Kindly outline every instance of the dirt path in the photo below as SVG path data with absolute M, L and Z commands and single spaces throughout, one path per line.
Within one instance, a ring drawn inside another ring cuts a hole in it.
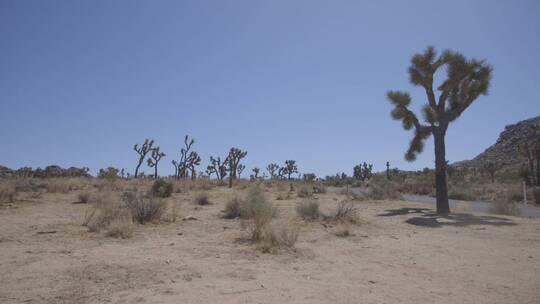
M 350 228 L 353 235 L 343 239 L 334 235 L 336 227 L 324 226 L 320 222 L 300 223 L 301 230 L 296 252 L 265 254 L 243 240 L 244 234 L 238 221 L 221 219 L 218 215 L 231 192 L 222 188 L 211 190 L 211 200 L 216 204 L 197 208 L 189 203 L 191 195 L 176 194 L 172 200 L 181 204 L 182 215 L 192 214 L 199 220 L 138 226 L 132 239 L 120 240 L 89 232 L 80 225 L 86 206 L 72 203 L 75 195 L 47 195 L 37 202 L 22 202 L 18 208 L 0 209 L 0 303 L 9 303 L 536 303 L 540 297 L 540 221 L 535 219 L 467 214 L 456 214 L 445 218 L 435 217 L 425 205 L 405 202 L 357 202 L 362 220 L 361 224 Z M 280 208 L 280 222 L 294 220 L 294 207 L 299 198 L 272 202 Z M 329 193 L 318 197 L 322 210 L 329 213 L 342 197 Z M 272 199 L 275 193 L 267 193 Z

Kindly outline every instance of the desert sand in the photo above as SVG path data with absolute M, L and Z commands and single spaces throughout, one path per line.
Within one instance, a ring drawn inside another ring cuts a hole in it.
M 265 253 L 246 240 L 246 232 L 238 220 L 223 219 L 219 215 L 227 200 L 239 191 L 220 187 L 209 190 L 212 205 L 198 206 L 191 203 L 194 193 L 175 193 L 168 203 L 179 205 L 179 220 L 136 226 L 132 239 L 117 239 L 90 232 L 81 225 L 88 204 L 76 204 L 76 191 L 65 194 L 45 193 L 39 198 L 26 198 L 9 207 L 0 208 L 0 303 L 9 303 L 540 303 L 540 220 L 506 216 L 493 216 L 459 211 L 448 217 L 437 217 L 425 205 L 402 201 L 355 201 L 361 222 L 349 225 L 350 237 L 336 237 L 337 225 L 320 221 L 306 222 L 297 219 L 294 207 L 303 199 L 293 196 L 286 200 L 277 200 L 273 189 L 266 189 L 266 195 L 279 210 L 279 215 L 274 224 L 298 225 L 300 232 L 295 248 L 272 253 Z M 345 197 L 339 193 L 315 194 L 323 212 L 330 212 Z M 190 214 L 197 220 L 181 220 Z

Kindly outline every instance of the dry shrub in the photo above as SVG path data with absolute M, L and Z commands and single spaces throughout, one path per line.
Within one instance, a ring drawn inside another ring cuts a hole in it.
M 493 202 L 491 208 L 491 212 L 497 214 L 508 215 L 517 216 L 521 215 L 521 210 L 518 204 L 514 202 L 496 201 L 498 202 Z
M 358 219 L 357 210 L 351 202 L 349 202 L 343 201 L 339 203 L 335 212 L 331 217 L 332 220 L 344 223 L 357 223 Z
M 313 193 L 319 193 L 323 194 L 327 192 L 326 187 L 322 184 L 317 184 L 313 186 Z
M 245 200 L 241 207 L 241 212 L 240 210 L 241 217 L 247 221 L 247 226 L 252 241 L 257 242 L 262 240 L 264 232 L 273 217 L 277 215 L 277 210 L 267 201 L 262 190 L 256 186 L 252 186 L 249 190 Z
M 209 195 L 205 192 L 201 192 L 197 194 L 194 199 L 194 204 L 201 206 L 210 205 L 211 203 L 209 199 Z
M 10 204 L 14 202 L 16 194 L 15 189 L 14 191 L 13 187 L 6 185 L 1 185 L 0 188 L 0 204 Z
M 55 178 L 53 179 L 49 179 L 45 181 L 45 187 L 48 193 L 67 193 L 71 191 L 72 190 L 74 190 L 70 181 L 66 179 L 59 178 Z
M 154 182 L 152 186 L 151 191 L 152 196 L 160 198 L 165 198 L 170 197 L 173 191 L 173 184 L 163 179 L 159 179 Z
M 86 204 L 90 201 L 91 197 L 91 194 L 88 192 L 83 192 L 79 193 L 77 197 L 78 197 L 78 203 Z
M 302 187 L 298 187 L 297 194 L 298 197 L 305 198 L 311 196 L 312 194 L 309 189 L 305 186 L 300 186 Z
M 15 182 L 15 191 L 18 192 L 39 192 L 45 189 L 45 184 L 41 181 L 39 181 L 35 179 L 20 179 Z
M 234 219 L 240 217 L 241 213 L 241 206 L 244 204 L 242 200 L 238 197 L 233 197 L 232 199 L 227 202 L 224 210 L 223 211 L 223 218 L 228 219 Z
M 378 200 L 388 200 L 401 199 L 402 197 L 396 186 L 393 185 L 395 184 L 389 183 L 385 183 L 381 185 L 373 184 L 371 186 L 371 190 L 368 196 L 369 199 Z
M 261 244 L 260 248 L 263 252 L 272 253 L 277 253 L 278 249 L 286 249 L 290 250 L 294 247 L 298 239 L 299 234 L 299 230 L 298 226 L 283 225 L 278 228 L 274 227 L 267 227 L 264 231 L 263 237 L 259 241 L 263 244 Z
M 466 187 L 462 187 L 454 186 L 448 193 L 448 197 L 449 199 L 466 201 L 473 201 L 477 199 L 470 189 L 464 188 Z
M 289 192 L 279 192 L 276 196 L 276 200 L 287 200 L 291 198 Z
M 83 222 L 83 226 L 87 226 L 90 232 L 98 232 L 105 230 L 109 236 L 127 238 L 131 236 L 133 228 L 132 225 L 132 217 L 129 209 L 119 201 L 113 199 L 111 195 L 106 196 L 102 195 L 97 198 L 93 205 L 86 212 L 85 217 Z
M 159 220 L 165 211 L 167 206 L 166 201 L 159 198 L 149 197 L 143 195 L 139 193 L 131 192 L 125 192 L 122 197 L 125 204 L 130 211 L 134 220 L 141 224 L 144 224 L 151 221 Z
M 347 237 L 351 235 L 350 228 L 350 226 L 346 223 L 345 223 L 338 225 L 334 233 L 336 236 L 341 237 Z
M 300 203 L 296 208 L 296 212 L 298 216 L 304 220 L 316 220 L 320 217 L 319 204 L 318 202 L 313 200 L 308 200 L 310 201 L 305 201 Z
M 107 230 L 107 235 L 111 237 L 124 239 L 132 237 L 134 228 L 132 220 L 128 218 L 120 218 L 118 219 L 114 219 L 109 226 Z

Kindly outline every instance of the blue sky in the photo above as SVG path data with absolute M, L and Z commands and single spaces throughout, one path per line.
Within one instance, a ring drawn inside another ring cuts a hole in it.
M 155 139 L 167 156 L 161 163 L 161 174 L 172 173 L 171 159 L 177 159 L 184 134 L 194 136 L 205 168 L 210 155 L 224 156 L 232 145 L 247 150 L 246 166 L 264 168 L 268 163 L 296 159 L 301 171 L 324 175 L 344 171 L 350 173 L 354 164 L 367 161 L 381 171 L 388 160 L 394 168 L 413 169 L 433 166 L 433 149 L 431 141 L 415 163 L 407 163 L 403 157 L 412 135 L 390 118 L 391 106 L 384 97 L 389 89 L 409 90 L 418 106 L 426 101 L 421 89 L 410 86 L 406 72 L 411 56 L 431 44 L 440 50 L 451 48 L 469 57 L 485 59 L 495 67 L 489 96 L 480 97 L 450 128 L 447 137 L 447 157 L 451 162 L 474 157 L 495 141 L 505 125 L 540 114 L 538 85 L 540 81 L 540 1 L 325 1 L 0 1 L 0 138 L 3 143 L 0 152 L 0 164 L 12 167 L 57 165 L 66 166 L 89 166 L 93 171 L 111 165 L 133 171 L 137 157 L 131 146 L 147 137 Z

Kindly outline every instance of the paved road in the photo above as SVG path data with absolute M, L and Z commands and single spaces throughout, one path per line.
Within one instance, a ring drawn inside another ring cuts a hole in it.
M 472 201 L 450 200 L 450 208 L 456 208 L 456 206 L 464 206 L 469 210 L 475 212 L 486 213 L 491 214 L 491 209 L 492 203 L 479 201 Z M 521 213 L 521 217 L 540 218 L 540 206 L 533 205 L 529 204 L 528 205 L 520 204 Z M 428 204 L 435 206 L 436 202 L 435 198 L 427 196 L 419 195 L 408 194 L 404 194 L 403 197 L 406 201 Z M 360 194 L 366 189 L 356 188 L 349 188 L 349 190 L 358 194 Z M 337 192 L 344 188 L 334 187 L 327 187 L 327 190 L 331 192 Z
M 450 209 L 454 208 L 458 205 L 467 207 L 469 210 L 476 212 L 491 213 L 491 208 L 492 204 L 488 202 L 476 201 L 470 201 L 450 200 Z M 521 216 L 526 217 L 536 218 L 540 218 L 540 207 L 528 204 L 528 205 L 519 204 L 521 211 Z M 429 204 L 435 206 L 436 201 L 433 197 L 418 195 L 404 194 L 403 196 L 405 200 L 415 202 Z

